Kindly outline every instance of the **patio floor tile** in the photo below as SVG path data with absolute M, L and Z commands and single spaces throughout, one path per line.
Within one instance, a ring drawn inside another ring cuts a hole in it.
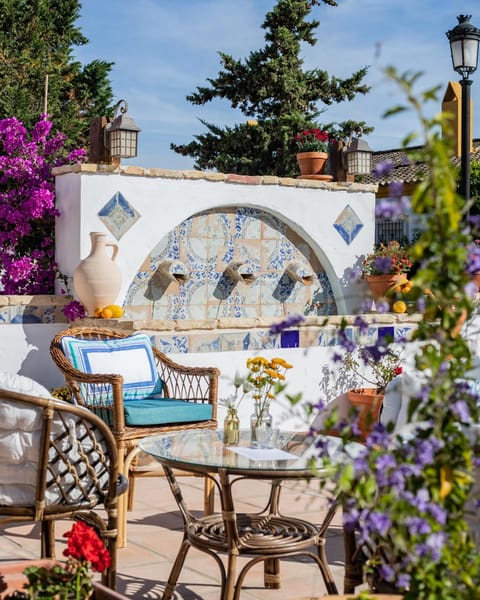
M 160 599 L 173 562 L 181 542 L 183 533 L 182 520 L 165 479 L 160 477 L 137 479 L 135 494 L 134 510 L 128 514 L 128 546 L 118 551 L 117 590 L 130 598 L 155 600 Z M 256 565 L 247 574 L 241 594 L 241 600 L 287 600 L 321 596 L 326 593 L 325 585 L 316 564 L 308 558 L 299 556 L 281 560 L 281 590 L 264 589 L 262 564 Z M 192 548 L 189 552 L 175 592 L 174 600 L 218 600 L 220 592 L 220 572 L 217 564 L 210 556 Z M 318 482 L 291 482 L 284 484 L 280 506 L 283 513 L 319 523 L 329 506 L 324 494 L 318 490 Z M 40 550 L 38 525 L 10 523 L 0 527 L 0 563 L 7 560 L 37 558 Z M 344 557 L 341 516 L 337 513 L 327 533 L 327 555 L 339 592 L 343 591 L 343 565 Z M 239 482 L 235 488 L 236 510 L 255 512 L 263 509 L 268 493 L 268 482 L 250 481 Z M 200 511 L 203 503 L 203 480 L 196 477 L 180 477 L 179 481 L 188 505 Z M 62 534 L 71 527 L 70 521 L 60 521 L 56 528 L 57 556 L 61 557 L 64 545 Z M 237 573 L 247 559 L 240 558 Z

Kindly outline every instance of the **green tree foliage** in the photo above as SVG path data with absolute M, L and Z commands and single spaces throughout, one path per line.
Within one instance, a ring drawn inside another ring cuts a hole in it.
M 186 99 L 194 105 L 203 105 L 217 97 L 228 100 L 233 108 L 239 109 L 249 121 L 230 127 L 222 127 L 200 120 L 208 131 L 194 136 L 196 140 L 184 145 L 171 144 L 171 149 L 184 156 L 192 156 L 195 160 L 195 168 L 254 175 L 269 174 L 280 176 L 293 176 L 298 174 L 295 158 L 296 148 L 293 136 L 303 129 L 318 126 L 318 102 L 326 105 L 352 99 L 358 93 L 366 94 L 370 89 L 362 82 L 367 70 L 363 68 L 346 79 L 339 79 L 320 69 L 303 70 L 300 55 L 302 42 L 314 46 L 316 42 L 314 31 L 320 23 L 315 20 L 306 20 L 314 6 L 323 3 L 335 6 L 334 0 L 278 0 L 276 5 L 266 16 L 262 27 L 265 31 L 266 45 L 260 50 L 251 52 L 246 60 L 237 60 L 227 54 L 219 53 L 223 69 L 216 78 L 208 78 L 209 86 L 200 87 Z M 343 131 L 340 123 L 336 130 Z
M 84 66 L 73 60 L 72 48 L 89 43 L 75 23 L 79 16 L 80 0 L 0 0 L 0 83 L 2 90 L 0 97 L 0 119 L 16 116 L 29 129 L 36 123 L 44 108 L 46 75 L 48 75 L 48 98 L 47 111 L 56 129 L 67 135 L 67 146 L 87 145 L 88 140 L 88 125 L 93 117 L 109 113 L 113 95 L 109 79 L 112 63 L 96 60 Z
M 472 202 L 471 213 L 474 214 L 480 214 L 480 162 L 476 160 L 471 160 L 471 171 L 470 188 Z

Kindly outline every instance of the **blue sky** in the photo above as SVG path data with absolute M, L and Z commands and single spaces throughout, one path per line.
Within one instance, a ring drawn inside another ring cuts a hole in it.
M 275 0 L 108 0 L 82 0 L 81 17 L 77 23 L 91 43 L 76 50 L 76 58 L 85 63 L 97 58 L 114 62 L 111 78 L 116 101 L 124 97 L 128 102 L 129 112 L 141 129 L 138 158 L 123 161 L 127 164 L 169 169 L 188 169 L 193 167 L 193 159 L 175 154 L 169 147 L 170 143 L 187 143 L 204 130 L 199 118 L 218 125 L 231 125 L 246 119 L 226 101 L 215 101 L 202 106 L 192 106 L 186 99 L 187 94 L 206 84 L 207 77 L 216 77 L 220 68 L 218 52 L 223 51 L 240 60 L 264 45 L 264 31 L 261 27 L 265 15 L 276 4 Z M 455 26 L 458 14 L 472 14 L 471 22 L 480 27 L 480 0 L 338 0 L 338 8 L 323 5 L 313 9 L 312 15 L 320 21 L 316 46 L 304 48 L 303 55 L 305 68 L 320 68 L 337 77 L 346 77 L 363 66 L 370 66 L 366 82 L 373 87 L 367 96 L 358 96 L 352 101 L 330 106 L 320 118 L 324 123 L 349 119 L 364 120 L 376 130 L 366 138 L 372 149 L 378 150 L 398 147 L 405 133 L 418 130 L 418 122 L 411 112 L 383 120 L 383 112 L 403 99 L 394 85 L 383 76 L 382 69 L 391 64 L 399 70 L 424 71 L 416 89 L 423 90 L 438 84 L 442 85 L 441 98 L 449 80 L 458 81 L 458 76 L 452 68 L 448 41 L 445 32 Z M 480 68 L 473 74 L 472 97 L 474 103 L 473 135 L 480 138 Z M 434 114 L 441 107 L 431 104 L 427 114 Z

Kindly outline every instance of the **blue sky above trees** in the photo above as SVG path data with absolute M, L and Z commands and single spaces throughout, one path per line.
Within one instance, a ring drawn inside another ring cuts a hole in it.
M 138 157 L 124 162 L 149 167 L 180 169 L 192 168 L 193 160 L 176 154 L 168 148 L 170 143 L 185 144 L 204 129 L 198 118 L 220 125 L 230 125 L 245 119 L 225 101 L 214 101 L 202 107 L 190 105 L 184 98 L 219 72 L 218 50 L 242 58 L 264 45 L 262 24 L 265 15 L 275 4 L 275 0 L 190 0 L 180 3 L 176 0 L 82 0 L 81 18 L 78 23 L 91 43 L 76 50 L 76 58 L 83 63 L 99 58 L 115 62 L 111 73 L 115 99 L 125 98 L 129 105 L 129 112 L 141 128 Z M 312 16 L 320 21 L 317 46 L 304 48 L 304 68 L 319 67 L 338 77 L 346 77 L 365 65 L 371 65 L 366 81 L 373 87 L 369 95 L 329 107 L 321 117 L 322 122 L 342 121 L 347 119 L 364 120 L 376 129 L 367 139 L 374 150 L 398 147 L 404 134 L 417 129 L 417 120 L 410 112 L 387 120 L 382 119 L 383 112 L 399 101 L 397 91 L 381 72 L 385 65 L 394 65 L 400 70 L 425 71 L 418 89 L 441 84 L 441 98 L 449 80 L 458 81 L 458 76 L 452 69 L 448 41 L 445 32 L 457 24 L 457 14 L 472 14 L 472 24 L 480 27 L 480 5 L 477 0 L 451 1 L 447 0 L 338 0 L 339 7 L 319 6 L 312 11 Z M 480 69 L 473 75 L 472 98 L 474 103 L 473 135 L 480 138 Z

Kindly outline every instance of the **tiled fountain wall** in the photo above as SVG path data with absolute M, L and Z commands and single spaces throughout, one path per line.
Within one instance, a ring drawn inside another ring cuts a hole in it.
M 236 371 L 244 372 L 246 358 L 260 354 L 267 356 L 281 355 L 295 366 L 288 377 L 290 391 L 302 391 L 305 401 L 315 401 L 321 391 L 330 398 L 341 392 L 346 383 L 337 384 L 331 372 L 331 354 L 335 349 L 341 315 L 353 314 L 365 290 L 350 280 L 350 273 L 374 242 L 374 189 L 370 186 L 316 182 L 272 177 L 244 177 L 211 173 L 148 170 L 137 167 L 112 168 L 87 165 L 57 170 L 57 202 L 61 212 L 56 233 L 56 258 L 62 272 L 70 276 L 79 261 L 90 253 L 90 231 L 104 231 L 120 247 L 116 261 L 122 272 L 122 288 L 116 302 L 125 306 L 126 314 L 120 321 L 103 319 L 90 320 L 101 326 L 146 331 L 163 351 L 179 362 L 188 366 L 211 365 L 221 369 L 220 398 L 232 392 L 232 377 Z M 59 309 L 66 300 L 61 296 L 3 297 L 0 309 L 0 368 L 33 377 L 50 389 L 63 381 L 49 357 L 49 343 L 54 334 L 69 325 Z M 370 315 L 370 339 L 386 332 L 396 338 L 410 332 L 416 320 L 408 315 Z M 269 325 L 290 312 L 306 314 L 305 323 L 274 338 L 268 333 Z M 183 269 L 188 278 L 181 283 L 160 277 L 161 265 Z M 293 264 L 300 265 L 297 278 L 286 273 Z M 251 409 L 247 404 L 240 409 L 244 423 Z M 359 329 L 354 326 L 352 316 L 349 335 L 356 338 Z M 239 265 L 240 281 L 236 281 L 232 263 Z M 335 313 L 326 324 L 323 315 Z M 276 405 L 273 412 L 289 409 Z
M 188 319 L 278 317 L 294 312 L 309 315 L 348 314 L 353 312 L 363 291 L 349 279 L 351 271 L 372 247 L 374 238 L 375 186 L 346 183 L 331 183 L 271 177 L 250 177 L 213 173 L 166 171 L 133 167 L 110 168 L 93 165 L 57 169 L 57 203 L 61 213 L 56 232 L 57 261 L 63 274 L 71 275 L 78 262 L 90 252 L 90 231 L 104 231 L 120 248 L 116 261 L 122 272 L 122 288 L 116 303 L 124 306 L 127 319 Z M 179 277 L 167 277 L 169 270 L 180 270 Z

